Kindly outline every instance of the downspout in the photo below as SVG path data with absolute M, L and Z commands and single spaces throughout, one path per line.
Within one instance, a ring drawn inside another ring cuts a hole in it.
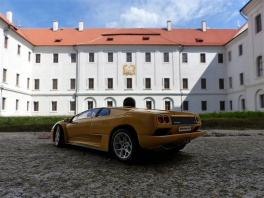
M 180 107 L 182 112 L 182 99 L 183 95 L 182 90 L 182 86 L 181 71 L 181 55 L 182 51 L 186 48 L 182 45 L 180 45 L 179 48 L 179 80 L 180 92 L 181 104 Z
M 2 98 L 3 100 L 2 95 L 2 90 L 4 89 L 2 85 L 1 84 L 0 90 L 1 88 L 0 97 L 0 115 L 1 117 L 2 109 Z
M 73 45 L 73 48 L 76 52 L 76 76 L 75 80 L 76 78 L 75 82 L 76 80 L 75 85 L 76 86 L 75 89 L 74 97 L 75 103 L 75 109 L 74 114 L 76 115 L 78 111 L 77 112 L 78 104 L 77 96 L 78 92 L 78 88 L 79 82 L 78 84 L 79 78 L 78 79 L 79 73 L 79 52 L 76 48 L 77 45 L 75 45 L 77 44 Z

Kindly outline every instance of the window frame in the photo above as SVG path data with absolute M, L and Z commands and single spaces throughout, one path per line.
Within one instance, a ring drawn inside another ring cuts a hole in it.
M 224 78 L 219 78 L 219 88 L 220 90 L 224 90 L 225 89 L 224 82 Z
M 144 84 L 145 82 L 145 89 L 151 89 L 151 78 L 145 78 L 144 82 L 145 80 Z
M 223 63 L 225 61 L 223 60 L 224 58 L 222 53 L 218 53 L 218 63 Z
M 75 78 L 71 78 L 70 81 L 70 90 L 75 90 L 76 88 L 76 79 Z
M 258 14 L 255 18 L 255 30 L 256 34 L 262 31 L 262 18 L 261 14 Z
M 163 62 L 165 63 L 169 63 L 170 61 L 169 52 L 164 52 L 163 55 Z
M 35 63 L 41 63 L 41 54 L 35 54 Z
M 95 53 L 93 52 L 89 52 L 88 59 L 89 64 L 90 63 L 94 63 L 95 61 Z
M 53 53 L 53 63 L 59 63 L 59 54 L 57 53 Z
M 262 77 L 263 75 L 263 60 L 262 56 L 258 56 L 257 59 L 257 70 L 256 74 L 257 72 L 257 77 Z
M 146 63 L 150 63 L 151 61 L 151 53 L 149 52 L 145 52 L 145 61 Z
M 132 62 L 132 53 L 131 52 L 127 52 L 126 55 L 126 62 Z
M 71 53 L 71 63 L 76 63 L 77 61 L 77 54 L 75 53 Z
M 182 81 L 182 89 L 188 89 L 188 78 L 183 78 Z
M 206 83 L 207 85 L 206 81 L 206 78 L 201 78 L 201 89 L 206 89 L 207 88 Z
M 108 63 L 113 63 L 114 61 L 114 56 L 113 52 L 108 52 Z
M 58 90 L 58 79 L 52 79 L 52 90 Z
M 200 53 L 200 63 L 206 63 L 206 53 Z
M 126 89 L 133 89 L 133 79 L 131 78 L 126 78 Z
M 107 78 L 107 89 L 113 89 L 113 78 Z
M 188 53 L 182 53 L 182 63 L 188 63 Z
M 94 89 L 94 78 L 88 78 L 88 89 Z

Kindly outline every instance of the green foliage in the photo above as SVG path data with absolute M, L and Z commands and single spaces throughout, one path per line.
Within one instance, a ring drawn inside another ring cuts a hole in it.
M 244 111 L 240 112 L 221 112 L 207 113 L 203 113 L 199 114 L 201 118 L 202 119 L 206 119 L 227 118 L 233 119 L 250 118 L 264 118 L 264 112 L 256 111 Z
M 70 116 L 24 116 L 6 117 L 2 117 L 1 115 L 0 120 L 0 126 L 14 126 L 29 125 L 46 124 L 54 124 L 58 121 Z

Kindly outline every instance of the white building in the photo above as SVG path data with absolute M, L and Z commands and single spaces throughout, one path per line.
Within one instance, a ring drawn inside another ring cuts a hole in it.
M 239 29 L 208 29 L 203 21 L 200 29 L 184 29 L 172 28 L 169 20 L 166 28 L 83 28 L 83 22 L 79 22 L 78 28 L 60 28 L 58 22 L 54 20 L 52 28 L 18 28 L 12 22 L 12 12 L 8 11 L 6 16 L 0 14 L 0 71 L 1 107 L 0 115 L 67 115 L 80 112 L 88 108 L 106 106 L 135 106 L 141 108 L 186 110 L 196 112 L 237 111 L 246 109 L 253 111 L 264 111 L 264 81 L 262 59 L 264 50 L 263 45 L 264 36 L 263 31 L 264 1 L 252 0 L 240 11 L 248 17 L 248 23 Z

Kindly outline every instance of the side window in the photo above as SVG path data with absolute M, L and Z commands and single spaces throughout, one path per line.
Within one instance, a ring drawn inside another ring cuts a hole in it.
M 104 108 L 99 112 L 98 117 L 104 116 L 108 116 L 110 113 L 110 109 L 106 108 Z

